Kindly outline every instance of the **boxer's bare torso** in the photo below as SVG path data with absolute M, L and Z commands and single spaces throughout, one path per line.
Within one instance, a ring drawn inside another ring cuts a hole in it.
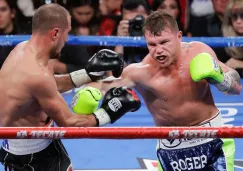
M 35 80 L 44 76 L 55 86 L 55 81 L 51 69 L 49 70 L 38 61 L 38 57 L 33 49 L 32 49 L 30 43 L 24 42 L 18 45 L 9 55 L 6 61 L 0 71 L 0 78 L 1 82 L 0 87 L 0 107 L 1 105 L 0 114 L 1 119 L 0 122 L 1 126 L 17 127 L 18 126 L 42 126 L 46 124 L 48 118 L 41 108 L 38 102 L 33 97 L 31 93 L 33 86 L 40 86 L 35 88 L 42 89 L 41 85 L 35 85 Z
M 197 83 L 193 82 L 190 75 L 189 70 L 189 64 L 192 58 L 201 52 L 192 44 L 183 44 L 182 47 L 182 53 L 178 60 L 181 60 L 177 65 L 173 65 L 167 70 L 161 70 L 157 63 L 153 63 L 155 61 L 148 56 L 141 64 L 143 67 L 142 71 L 137 71 L 137 73 L 141 73 L 142 77 L 138 77 L 138 83 L 136 87 L 143 97 L 148 109 L 153 116 L 156 126 L 172 126 L 194 125 L 198 124 L 203 121 L 212 117 L 217 113 L 217 109 L 214 104 L 209 84 L 204 80 Z
M 113 82 L 112 84 L 108 85 L 109 88 L 115 85 L 126 85 L 131 87 L 135 87 L 137 91 L 141 94 L 149 111 L 152 115 L 156 126 L 187 126 L 196 125 L 212 117 L 217 114 L 218 110 L 215 105 L 210 89 L 209 83 L 205 80 L 195 83 L 191 78 L 189 71 L 189 64 L 192 58 L 198 54 L 203 52 L 207 52 L 214 56 L 216 55 L 200 43 L 182 43 L 181 50 L 181 54 L 177 59 L 176 64 L 172 64 L 167 68 L 161 68 L 159 63 L 154 60 L 150 55 L 146 56 L 144 60 L 140 63 L 130 65 L 123 70 L 122 80 Z M 107 85 L 103 84 L 103 88 L 107 89 Z M 224 66 L 222 69 L 225 70 Z

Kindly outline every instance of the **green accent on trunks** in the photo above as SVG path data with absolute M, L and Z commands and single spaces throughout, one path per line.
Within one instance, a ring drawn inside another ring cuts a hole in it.
M 227 171 L 234 171 L 234 162 L 235 148 L 235 144 L 234 139 L 221 139 L 223 142 L 222 148 L 225 158 Z M 158 171 L 163 171 L 159 161 L 158 162 Z

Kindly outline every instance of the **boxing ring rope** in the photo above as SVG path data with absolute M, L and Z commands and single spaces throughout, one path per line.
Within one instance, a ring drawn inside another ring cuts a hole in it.
M 71 36 L 70 34 L 67 44 L 74 45 L 87 45 L 108 46 L 115 46 L 120 45 L 128 47 L 146 47 L 146 43 L 144 38 L 142 37 L 128 37 L 106 36 Z M 192 38 L 187 37 L 183 37 L 183 41 L 186 42 L 196 41 L 200 41 L 212 47 L 239 47 L 243 46 L 243 37 L 190 37 Z M 28 35 L 8 35 L 6 36 L 0 36 L 0 46 L 8 46 L 15 45 L 23 41 L 29 40 L 30 36 Z
M 0 127 L 0 139 L 75 139 L 79 138 L 98 139 L 149 139 L 164 138 L 168 139 L 189 138 L 243 138 L 243 127 L 227 127 L 222 127 L 113 127 L 109 128 L 105 127 L 49 127 L 7 127 Z
M 186 138 L 243 138 L 243 126 L 227 127 L 222 127 L 110 127 L 112 128 L 103 127 L 99 128 L 95 127 L 47 127 L 0 127 L 0 139 L 75 139 L 79 138 L 98 139 L 148 139 L 167 138 L 171 139 Z M 70 34 L 67 44 L 74 45 L 85 45 L 108 46 L 113 46 L 120 45 L 128 47 L 146 47 L 146 43 L 144 37 L 127 37 L 105 36 L 71 36 Z M 192 37 L 194 38 L 183 37 L 183 42 L 199 41 L 204 43 L 212 47 L 239 47 L 243 46 L 243 37 Z M 0 46 L 10 46 L 15 45 L 23 41 L 29 40 L 30 35 L 9 35 L 5 36 L 0 36 Z

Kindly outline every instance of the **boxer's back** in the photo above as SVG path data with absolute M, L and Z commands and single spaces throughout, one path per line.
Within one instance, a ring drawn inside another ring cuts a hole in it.
M 43 112 L 40 107 L 38 103 L 33 98 L 30 92 L 31 81 L 37 77 L 42 73 L 40 68 L 38 65 L 34 51 L 30 48 L 26 42 L 23 42 L 18 45 L 9 55 L 7 59 L 3 65 L 0 71 L 0 78 L 1 82 L 0 87 L 1 94 L 0 95 L 0 107 L 1 105 L 0 114 L 1 119 L 0 122 L 1 126 L 37 126 L 42 125 L 42 121 L 45 121 L 47 117 Z

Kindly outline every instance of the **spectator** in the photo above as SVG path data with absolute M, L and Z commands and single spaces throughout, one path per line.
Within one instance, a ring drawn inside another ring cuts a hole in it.
M 17 4 L 22 14 L 26 17 L 32 17 L 34 14 L 35 10 L 36 10 L 34 5 L 33 0 L 17 0 Z
M 99 30 L 99 35 L 107 35 L 105 36 L 113 35 L 121 17 L 120 7 L 122 3 L 123 0 L 115 0 L 117 1 L 109 0 L 102 0 L 100 4 L 101 16 L 101 22 Z
M 146 0 L 124 0 L 121 6 L 122 19 L 119 24 L 117 30 L 117 36 L 143 36 L 142 29 L 144 20 L 145 20 L 150 13 L 150 8 Z M 148 49 L 143 47 L 139 48 L 130 47 L 116 46 L 115 51 L 119 54 L 123 56 L 126 63 L 128 64 L 132 63 L 139 62 L 148 54 Z
M 32 15 L 33 17 L 35 10 L 36 12 L 36 9 L 42 5 L 50 3 L 57 3 L 62 6 L 66 7 L 66 0 L 16 0 L 17 2 L 18 7 L 23 15 L 24 16 L 28 18 L 32 18 Z
M 68 1 L 67 2 L 67 7 L 72 17 L 72 29 L 70 33 L 72 35 L 78 36 L 85 35 L 97 35 L 99 26 L 99 12 L 98 7 L 99 9 L 99 3 L 98 1 L 88 0 L 70 0 Z M 55 74 L 61 74 L 70 73 L 70 72 L 84 68 L 84 67 L 86 63 L 90 58 L 92 54 L 94 54 L 96 50 L 93 46 L 89 47 L 80 45 L 66 45 L 63 49 L 61 54 L 60 59 L 54 59 L 50 60 L 50 64 L 53 65 Z
M 227 4 L 229 0 L 212 0 L 213 6 L 215 13 L 206 17 L 201 17 L 196 19 L 198 20 L 190 20 L 188 31 L 188 36 L 192 36 L 201 37 L 203 36 L 208 37 L 222 37 L 223 35 L 221 28 L 222 28 L 223 19 L 224 15 L 224 11 L 226 8 Z M 229 56 L 226 52 L 225 49 L 220 47 L 221 48 L 213 48 L 213 49 L 221 62 L 225 63 L 230 57 Z
M 0 35 L 13 35 L 22 34 L 26 32 L 22 32 L 21 29 L 17 23 L 16 17 L 18 10 L 17 6 L 16 1 L 12 0 L 0 0 Z M 6 59 L 8 55 L 14 47 L 15 46 L 0 46 L 0 68 Z
M 202 21 L 207 20 L 208 16 L 213 16 L 215 13 L 213 6 L 212 0 L 189 0 L 189 11 L 188 9 L 189 17 L 189 33 L 188 31 L 187 36 L 191 37 L 192 36 L 198 36 L 193 32 L 197 31 L 198 27 L 197 29 L 198 26 L 193 25 L 199 21 Z
M 72 17 L 72 29 L 71 33 L 75 35 L 97 35 L 99 27 L 99 3 L 98 1 L 90 0 L 70 0 L 67 2 L 67 6 Z
M 107 16 L 111 14 L 116 14 L 120 15 L 120 5 L 122 4 L 123 0 L 100 0 L 100 10 L 103 16 Z
M 223 23 L 224 11 L 225 9 L 229 0 L 212 0 L 213 6 L 215 13 L 212 14 L 205 17 L 201 17 L 196 19 L 197 20 L 190 20 L 190 22 L 188 30 L 190 32 L 191 36 L 204 36 L 208 37 L 221 36 L 223 35 L 221 29 L 222 21 Z
M 152 9 L 153 11 L 162 10 L 166 11 L 168 13 L 173 16 L 174 19 L 176 19 L 178 24 L 179 30 L 183 31 L 183 33 L 185 32 L 181 21 L 181 16 L 182 18 L 181 13 L 182 9 L 181 8 L 180 1 L 178 0 L 154 0 L 152 4 Z
M 12 1 L 4 0 L 0 0 L 0 33 L 2 35 L 9 35 L 7 34 L 15 35 L 18 31 L 17 32 L 18 26 L 17 28 L 15 24 L 16 8 L 16 4 Z
M 229 36 L 233 36 L 235 37 L 239 36 L 243 36 L 243 1 L 241 0 L 230 0 L 224 14 L 224 20 L 222 28 L 223 32 L 223 35 L 227 37 Z M 232 68 L 237 70 L 241 76 L 242 78 L 243 76 L 243 48 L 241 47 L 228 47 L 227 46 L 226 51 L 229 55 L 231 58 L 225 64 Z
M 212 1 L 213 0 L 189 0 L 190 8 L 189 6 L 191 16 L 194 17 L 201 17 L 209 15 L 212 15 L 214 12 Z

